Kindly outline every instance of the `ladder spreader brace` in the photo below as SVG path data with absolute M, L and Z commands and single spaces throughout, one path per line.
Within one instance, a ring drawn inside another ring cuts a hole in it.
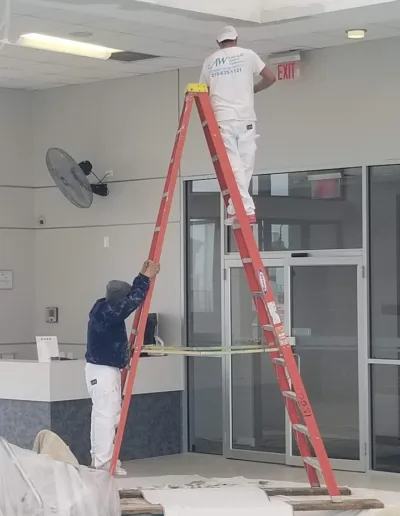
M 320 487 L 319 473 L 324 480 L 332 501 L 341 501 L 341 495 L 331 465 L 288 339 L 285 333 L 282 320 L 278 312 L 275 297 L 252 232 L 211 104 L 207 86 L 203 84 L 188 84 L 179 123 L 148 258 L 159 263 L 179 171 L 180 164 L 192 109 L 195 101 L 225 205 L 232 199 L 236 214 L 237 223 L 233 227 L 233 232 L 241 258 L 246 277 L 252 294 L 267 347 L 278 349 L 269 353 L 297 443 L 311 487 Z M 111 474 L 115 473 L 122 442 L 139 360 L 142 349 L 145 328 L 155 282 L 153 277 L 146 299 L 140 308 L 136 311 L 129 343 L 133 352 L 128 370 L 123 375 L 123 401 L 120 422 L 117 430 L 111 465 Z

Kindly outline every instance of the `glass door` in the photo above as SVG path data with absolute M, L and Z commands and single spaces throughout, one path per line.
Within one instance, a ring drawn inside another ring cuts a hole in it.
M 365 341 L 360 313 L 364 284 L 361 259 L 357 257 L 331 258 L 294 257 L 282 259 L 266 259 L 265 264 L 287 334 L 292 338 L 302 377 L 323 438 L 334 468 L 361 471 L 365 470 L 365 432 L 360 422 L 364 405 L 359 394 L 365 392 L 362 375 L 358 372 L 364 370 L 360 347 Z M 224 455 L 231 458 L 302 466 L 269 355 L 265 354 L 227 356 L 224 363 L 225 379 L 225 432 Z M 259 342 L 262 337 L 255 309 L 240 261 L 229 260 L 226 278 L 225 298 L 226 314 L 225 341 L 230 345 Z
M 231 458 L 280 463 L 286 463 L 286 417 L 283 403 L 269 355 L 265 354 L 252 354 L 234 355 L 226 357 L 225 368 L 227 381 L 225 387 L 226 410 L 225 419 L 227 423 L 225 449 L 225 455 Z M 262 335 L 253 301 L 242 266 L 240 261 L 231 261 L 227 271 L 226 291 L 227 323 L 225 335 L 228 345 L 253 345 L 261 342 Z M 267 271 L 278 302 L 278 308 L 283 319 L 285 318 L 285 271 L 282 261 L 269 260 Z
M 296 353 L 299 357 L 300 371 L 329 457 L 334 468 L 355 471 L 365 471 L 365 447 L 366 439 L 365 430 L 359 421 L 365 421 L 363 411 L 366 404 L 362 398 L 365 392 L 362 373 L 365 369 L 363 362 L 364 353 L 362 347 L 365 342 L 364 327 L 360 318 L 363 295 L 363 272 L 361 258 L 293 258 L 288 262 L 290 285 L 290 331 L 296 342 Z M 302 464 L 293 434 L 290 430 L 288 434 L 288 464 L 296 466 Z

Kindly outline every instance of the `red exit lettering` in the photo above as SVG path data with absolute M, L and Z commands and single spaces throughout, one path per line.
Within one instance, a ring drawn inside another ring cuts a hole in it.
M 277 65 L 277 79 L 281 81 L 282 80 L 292 80 L 296 78 L 296 63 L 294 62 L 291 62 L 287 63 L 281 63 Z

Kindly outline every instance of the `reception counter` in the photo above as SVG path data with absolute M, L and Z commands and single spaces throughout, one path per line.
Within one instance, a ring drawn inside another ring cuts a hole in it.
M 55 432 L 66 442 L 82 464 L 90 464 L 90 425 L 91 401 L 88 395 L 84 376 L 85 360 L 54 361 L 49 363 L 41 363 L 34 361 L 0 360 L 0 435 L 12 443 L 30 449 L 38 432 L 43 429 L 49 429 Z M 133 393 L 121 454 L 121 460 L 128 460 L 180 453 L 182 434 L 181 428 L 182 394 L 184 387 L 184 365 L 183 358 L 178 356 L 165 356 L 161 357 L 144 357 L 140 359 L 137 377 Z

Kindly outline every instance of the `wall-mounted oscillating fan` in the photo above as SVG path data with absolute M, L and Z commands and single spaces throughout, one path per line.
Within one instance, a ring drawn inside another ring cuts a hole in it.
M 50 148 L 46 154 L 46 165 L 56 185 L 67 199 L 76 206 L 82 208 L 88 208 L 92 205 L 93 199 L 93 194 L 105 197 L 109 194 L 108 186 L 103 182 L 107 174 L 100 180 L 92 170 L 92 164 L 88 161 L 83 161 L 78 164 L 68 153 L 61 149 L 55 148 Z M 98 184 L 90 184 L 87 178 L 91 174 L 98 180 Z

